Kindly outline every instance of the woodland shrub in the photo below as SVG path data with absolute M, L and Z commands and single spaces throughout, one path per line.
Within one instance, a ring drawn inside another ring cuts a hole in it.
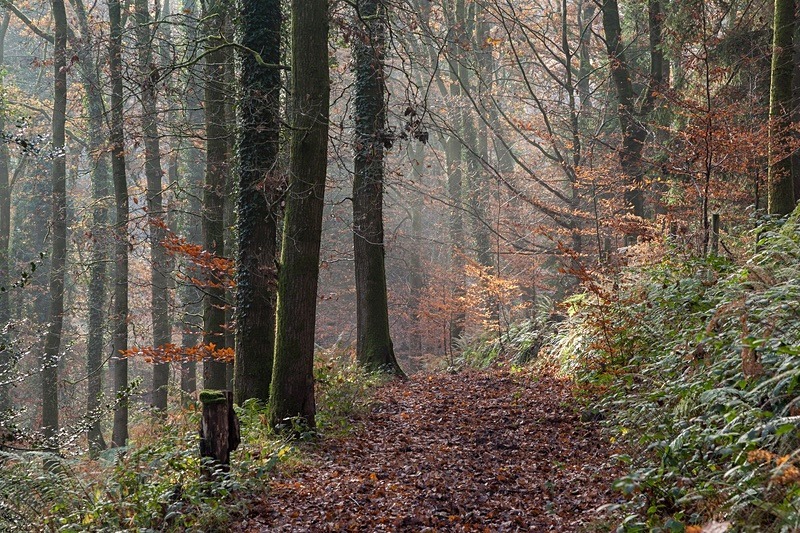
M 199 414 L 195 410 L 185 411 L 178 417 L 172 417 L 162 424 L 143 423 L 158 426 L 158 431 L 150 430 L 130 447 L 106 451 L 98 462 L 83 458 L 65 459 L 36 452 L 8 453 L 4 455 L 3 474 L 0 478 L 0 530 L 25 531 L 180 531 L 189 528 L 212 529 L 220 527 L 241 509 L 241 502 L 231 496 L 242 491 L 253 477 L 267 470 L 285 451 L 285 445 L 273 437 L 269 437 L 251 422 L 259 416 L 255 405 L 247 405 L 239 412 L 243 422 L 243 445 L 231 474 L 213 482 L 202 481 L 199 476 L 201 462 L 197 447 Z
M 316 403 L 318 408 L 317 421 L 320 431 L 327 435 L 347 433 L 353 429 L 355 419 L 364 413 L 368 408 L 372 389 L 389 379 L 385 374 L 367 372 L 356 364 L 351 354 L 338 350 L 322 351 L 315 365 Z
M 795 531 L 800 525 L 800 319 L 800 228 L 795 214 L 788 222 L 761 228 L 758 253 L 739 266 L 719 258 L 687 260 L 668 254 L 654 265 L 625 270 L 614 281 L 597 276 L 586 283 L 589 290 L 567 301 L 569 315 L 550 348 L 550 352 L 598 398 L 611 440 L 623 444 L 619 460 L 630 465 L 629 473 L 614 484 L 626 498 L 623 504 L 608 506 L 626 514 L 620 531 L 680 531 L 713 518 L 731 520 L 739 531 Z
M 83 457 L 63 458 L 40 452 L 0 452 L 0 531 L 208 531 L 225 530 L 228 523 L 243 511 L 249 499 L 268 488 L 268 475 L 280 461 L 303 459 L 294 443 L 270 433 L 267 410 L 258 402 L 250 399 L 237 412 L 241 422 L 242 442 L 232 456 L 231 473 L 211 482 L 201 480 L 197 430 L 200 414 L 195 407 L 176 412 L 162 422 L 143 417 L 132 425 L 133 444 L 126 448 L 106 451 L 98 462 Z M 326 356 L 316 364 L 319 433 L 344 433 L 352 429 L 354 418 L 367 406 L 371 388 L 383 379 L 364 372 L 343 359 Z
M 482 369 L 487 367 L 499 360 L 509 360 L 513 364 L 525 364 L 537 358 L 542 347 L 547 343 L 554 333 L 556 323 L 552 317 L 553 302 L 548 298 L 541 296 L 531 318 L 509 324 L 503 329 L 492 328 L 472 336 L 463 336 L 457 343 L 458 356 L 453 360 L 450 366 L 457 369 L 463 366 Z

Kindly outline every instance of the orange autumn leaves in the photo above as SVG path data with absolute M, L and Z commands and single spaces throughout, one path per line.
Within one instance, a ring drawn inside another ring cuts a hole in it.
M 227 258 L 218 256 L 199 245 L 190 243 L 184 238 L 171 231 L 161 219 L 154 219 L 150 224 L 160 228 L 165 234 L 162 244 L 168 253 L 177 258 L 181 259 L 184 266 L 183 270 L 179 270 L 175 273 L 179 281 L 183 281 L 202 288 L 224 288 L 228 290 L 235 288 L 234 267 L 234 262 Z
M 189 242 L 169 229 L 162 219 L 154 219 L 149 223 L 154 227 L 160 229 L 164 236 L 162 244 L 169 254 L 178 260 L 179 267 L 175 269 L 174 274 L 177 280 L 204 289 L 221 287 L 227 290 L 235 289 L 234 263 L 230 259 L 218 256 L 206 250 L 201 246 Z M 232 362 L 234 357 L 234 349 L 229 347 L 218 347 L 215 343 L 201 344 L 194 346 L 181 346 L 171 343 L 158 346 L 133 347 L 122 352 L 125 357 L 142 357 L 147 363 L 163 363 L 179 361 L 200 361 L 212 359 L 223 362 Z
M 800 482 L 800 469 L 794 463 L 795 457 L 790 455 L 780 456 L 763 449 L 758 449 L 749 452 L 747 459 L 749 463 L 768 465 L 775 465 L 774 469 L 771 475 L 771 482 L 784 486 Z
M 213 342 L 207 345 L 199 345 L 191 347 L 184 347 L 170 343 L 157 347 L 133 347 L 123 352 L 126 357 L 143 357 L 146 362 L 151 363 L 162 363 L 180 361 L 201 361 L 211 359 L 223 362 L 233 362 L 234 354 L 233 348 L 224 347 L 219 349 Z

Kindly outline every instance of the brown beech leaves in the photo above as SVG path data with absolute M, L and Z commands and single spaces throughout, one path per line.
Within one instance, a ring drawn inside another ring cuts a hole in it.
M 310 459 L 291 471 L 279 471 L 268 483 L 267 494 L 237 528 L 238 532 L 298 531 L 576 531 L 595 516 L 594 509 L 611 500 L 610 484 L 618 472 L 609 469 L 611 451 L 594 424 L 581 422 L 569 383 L 550 376 L 494 370 L 478 373 L 419 375 L 408 383 L 391 383 L 378 392 L 371 412 L 361 420 L 361 429 L 347 438 L 324 440 L 308 451 Z

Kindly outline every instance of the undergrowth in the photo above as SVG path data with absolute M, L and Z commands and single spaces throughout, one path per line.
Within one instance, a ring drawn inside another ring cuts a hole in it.
M 632 268 L 607 279 L 598 274 L 584 280 L 587 291 L 566 301 L 569 317 L 549 347 L 549 353 L 601 401 L 596 407 L 604 414 L 610 439 L 620 445 L 619 460 L 629 465 L 629 473 L 614 484 L 623 497 L 608 508 L 622 514 L 618 531 L 697 531 L 711 520 L 728 521 L 736 531 L 796 531 L 800 526 L 800 295 L 800 229 L 796 215 L 784 224 L 761 229 L 758 252 L 740 266 L 719 258 L 687 260 L 670 253 L 654 265 Z
M 450 364 L 450 370 L 457 370 L 464 367 L 483 369 L 499 361 L 509 361 L 513 364 L 520 365 L 536 360 L 541 350 L 549 341 L 555 332 L 560 316 L 552 313 L 553 303 L 549 298 L 540 297 L 533 311 L 533 316 L 525 320 L 512 323 L 501 329 L 491 328 L 472 336 L 464 336 L 456 341 L 456 350 L 458 354 Z
M 200 416 L 197 406 L 177 410 L 164 419 L 152 418 L 150 414 L 140 414 L 132 429 L 132 442 L 128 447 L 105 451 L 98 461 L 79 456 L 66 459 L 42 452 L 0 451 L 0 531 L 224 531 L 229 523 L 243 512 L 250 500 L 268 488 L 268 474 L 280 463 L 303 460 L 301 450 L 294 442 L 268 431 L 268 412 L 259 402 L 249 401 L 236 409 L 240 420 L 242 443 L 232 455 L 230 473 L 217 475 L 214 481 L 203 480 L 200 475 L 201 463 L 198 450 L 198 427 Z M 340 434 L 352 430 L 354 421 L 369 402 L 370 390 L 383 379 L 365 373 L 344 358 L 327 353 L 314 365 L 317 383 L 318 434 Z

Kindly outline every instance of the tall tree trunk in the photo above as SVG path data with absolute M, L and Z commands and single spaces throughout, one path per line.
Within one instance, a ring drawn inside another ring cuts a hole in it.
M 147 202 L 150 238 L 151 274 L 151 315 L 154 347 L 161 347 L 171 343 L 171 330 L 169 318 L 169 259 L 163 245 L 165 222 L 164 218 L 161 155 L 160 139 L 157 124 L 158 118 L 156 84 L 158 80 L 158 71 L 154 61 L 152 49 L 153 33 L 147 0 L 135 0 L 137 46 L 141 95 L 140 99 L 142 107 L 142 126 L 145 155 L 145 171 L 147 186 Z M 155 362 L 153 369 L 152 394 L 152 404 L 155 409 L 165 411 L 167 407 L 167 398 L 169 374 L 169 364 L 165 362 Z
M 183 224 L 188 242 L 195 244 L 202 242 L 202 229 L 197 219 L 201 216 L 202 206 L 200 199 L 203 186 L 202 151 L 191 145 L 188 151 L 187 159 L 188 163 L 186 188 L 187 192 L 186 214 L 183 219 Z M 196 347 L 202 339 L 201 334 L 203 326 L 203 292 L 196 286 L 190 282 L 186 282 L 180 287 L 179 296 L 182 312 L 181 322 L 182 332 L 181 343 L 183 347 Z M 197 362 L 193 358 L 181 362 L 181 381 L 180 386 L 184 403 L 188 403 L 190 399 L 197 390 Z M 193 271 L 193 266 L 187 265 L 187 273 L 190 277 L 199 278 L 200 274 Z
M 187 159 L 189 163 L 187 189 L 187 214 L 184 221 L 187 240 L 191 243 L 202 243 L 202 230 L 196 219 L 200 216 L 202 209 L 200 198 L 203 185 L 203 172 L 200 166 L 203 156 L 202 151 L 194 147 L 190 147 Z M 190 282 L 186 282 L 181 288 L 180 295 L 183 316 L 181 321 L 183 330 L 181 342 L 183 347 L 196 347 L 202 339 L 201 333 L 203 326 L 203 294 L 201 290 Z M 197 362 L 192 359 L 181 362 L 181 390 L 186 401 L 197 391 Z M 197 273 L 192 277 L 199 277 Z
M 229 46 L 225 48 L 225 108 L 226 116 L 225 121 L 227 132 L 227 149 L 230 159 L 233 160 L 237 141 L 235 131 L 238 88 L 235 69 L 236 55 L 235 49 Z M 223 212 L 224 247 L 226 255 L 235 260 L 238 252 L 238 245 L 236 232 L 237 206 L 237 200 L 236 193 L 238 185 L 233 173 L 233 165 L 229 165 L 229 172 L 226 176 Z M 235 290 L 226 287 L 225 296 L 225 346 L 235 351 L 235 330 L 233 324 L 234 306 L 228 303 L 235 301 Z M 234 361 L 228 359 L 225 363 L 226 377 L 226 390 L 234 391 Z M 224 42 L 235 42 L 235 31 L 231 15 L 226 22 L 224 30 Z
M 179 295 L 182 311 L 181 325 L 182 329 L 181 343 L 183 347 L 196 347 L 201 340 L 203 305 L 203 292 L 189 281 L 180 288 Z M 185 219 L 186 237 L 190 243 L 200 243 L 202 239 L 202 230 L 193 218 L 201 212 L 202 206 L 199 200 L 199 192 L 202 188 L 203 172 L 190 168 L 188 182 L 188 197 L 187 208 L 188 214 Z M 180 388 L 185 404 L 197 390 L 197 362 L 193 359 L 181 361 L 181 377 Z M 190 147 L 187 158 L 191 165 L 195 165 L 202 160 L 202 151 Z M 191 266 L 187 266 L 189 270 L 191 273 Z
M 410 294 L 409 308 L 412 321 L 412 338 L 409 344 L 414 355 L 419 356 L 423 354 L 423 321 L 420 317 L 422 298 L 422 293 L 425 287 L 425 279 L 423 275 L 423 264 L 420 252 L 422 247 L 423 225 L 423 209 L 424 201 L 421 193 L 415 192 L 410 209 L 412 246 L 410 251 L 408 279 Z M 419 190 L 424 190 L 424 163 L 425 153 L 422 143 L 409 143 L 408 150 L 412 170 L 413 182 Z
M 450 97 L 459 107 L 458 117 L 445 141 L 445 157 L 447 169 L 447 185 L 451 210 L 449 227 L 450 239 L 452 243 L 451 258 L 451 267 L 455 285 L 452 297 L 456 307 L 451 313 L 449 334 L 451 347 L 454 342 L 462 336 L 464 330 L 465 314 L 461 304 L 465 294 L 465 281 L 464 277 L 465 263 L 463 248 L 464 241 L 462 184 L 463 178 L 463 155 L 459 129 L 463 124 L 461 102 L 462 91 L 459 76 L 459 64 L 462 54 L 463 26 L 466 16 L 465 0 L 455 0 L 455 10 L 451 14 L 450 26 L 461 28 L 461 31 L 456 31 L 448 44 L 448 62 L 450 73 L 449 85 Z
M 110 25 L 109 68 L 112 87 L 110 136 L 112 155 L 112 180 L 114 185 L 115 207 L 115 268 L 114 291 L 113 342 L 112 359 L 116 400 L 112 436 L 112 446 L 118 447 L 126 445 L 128 437 L 128 362 L 124 354 L 128 347 L 128 249 L 129 245 L 128 230 L 129 206 L 125 160 L 123 110 L 122 47 L 122 29 L 120 0 L 109 0 L 108 4 Z
M 482 19 L 479 24 L 476 18 L 475 5 L 471 4 L 465 11 L 465 17 L 462 21 L 464 34 L 463 42 L 468 42 L 471 53 L 463 58 L 459 66 L 459 80 L 462 92 L 475 103 L 464 102 L 465 107 L 461 109 L 460 126 L 463 136 L 463 148 L 465 161 L 467 196 L 466 200 L 471 228 L 471 238 L 477 263 L 488 273 L 494 273 L 494 258 L 492 253 L 490 229 L 487 220 L 487 212 L 489 184 L 486 179 L 483 166 L 484 162 L 488 165 L 488 148 L 485 129 L 479 137 L 479 127 L 476 120 L 483 126 L 483 120 L 475 114 L 481 111 L 480 105 L 487 88 L 484 78 L 487 61 L 486 54 L 487 28 Z M 491 321 L 496 322 L 498 306 L 497 298 L 488 293 L 483 303 Z
M 618 4 L 616 0 L 604 0 L 601 7 L 607 52 L 609 58 L 612 81 L 617 92 L 618 106 L 618 115 L 622 136 L 622 144 L 619 150 L 620 165 L 625 183 L 625 200 L 635 216 L 644 217 L 644 201 L 642 187 L 643 172 L 642 163 L 642 154 L 647 131 L 641 123 L 635 108 L 635 96 L 632 83 L 632 74 L 626 59 L 625 49 L 622 39 Z
M 274 354 L 277 241 L 277 215 L 281 175 L 278 163 L 280 124 L 280 71 L 277 67 L 281 59 L 281 35 L 282 18 L 279 0 L 243 0 L 241 15 L 242 45 L 259 53 L 263 61 L 272 66 L 260 65 L 251 53 L 243 53 L 241 59 L 239 118 L 240 133 L 239 150 L 238 237 L 236 307 L 235 401 L 240 404 L 250 398 L 268 402 Z
M 385 255 L 383 217 L 384 146 L 387 140 L 386 121 L 386 85 L 384 67 L 387 16 L 386 7 L 381 0 L 359 0 L 356 4 L 355 22 L 361 33 L 354 40 L 355 77 L 355 121 L 353 203 L 353 228 L 357 315 L 357 360 L 365 368 L 404 376 L 396 359 L 390 335 L 387 291 L 384 259 Z
M 67 230 L 65 133 L 67 96 L 66 57 L 67 33 L 67 22 L 65 6 L 63 0 L 52 0 L 52 6 L 54 25 L 54 99 L 52 129 L 53 160 L 52 167 L 52 259 L 49 286 L 51 301 L 42 365 L 42 421 L 43 435 L 51 449 L 58 449 L 57 435 L 59 426 L 58 397 L 58 364 L 64 314 L 64 284 L 66 265 L 66 238 Z
M 234 161 L 236 149 L 236 107 L 239 89 L 236 77 L 236 51 L 230 46 L 225 48 L 225 123 L 228 130 L 228 157 L 230 161 Z M 225 183 L 225 195 L 223 199 L 223 222 L 225 245 L 225 254 L 235 261 L 239 248 L 238 237 L 236 233 L 236 191 L 238 187 L 238 177 L 230 164 Z M 225 305 L 225 346 L 233 349 L 235 357 L 236 339 L 236 331 L 233 326 L 233 315 L 236 308 L 232 305 Z M 234 387 L 234 359 L 225 361 L 225 388 L 232 392 Z M 225 25 L 225 42 L 232 42 L 236 39 L 232 20 Z M 236 290 L 229 288 L 225 288 L 225 302 L 236 302 Z
M 494 79 L 494 64 L 492 47 L 488 44 L 490 37 L 490 25 L 487 13 L 481 13 L 475 21 L 475 34 L 474 38 L 476 85 L 479 107 L 475 108 L 465 128 L 465 136 L 474 151 L 471 155 L 473 163 L 468 163 L 471 185 L 470 209 L 473 219 L 473 235 L 478 263 L 490 274 L 500 275 L 498 260 L 493 252 L 490 204 L 492 185 L 491 175 L 487 171 L 491 164 L 489 145 L 490 128 L 481 116 L 482 111 L 491 116 L 491 109 L 495 107 L 491 101 Z M 497 294 L 489 293 L 486 303 L 490 321 L 499 325 L 501 303 Z M 495 168 L 500 169 L 499 161 Z
M 209 50 L 206 56 L 205 109 L 207 153 L 205 182 L 203 200 L 203 241 L 205 249 L 218 257 L 225 257 L 224 238 L 224 201 L 230 168 L 226 104 L 226 81 L 227 55 L 224 49 L 219 48 L 228 16 L 228 5 L 220 0 L 216 0 L 208 6 L 206 11 L 208 44 Z M 225 288 L 212 279 L 207 288 L 203 304 L 203 342 L 207 347 L 213 345 L 218 350 L 225 347 Z M 227 389 L 226 363 L 215 359 L 212 354 L 204 360 L 203 376 L 205 389 Z
M 14 361 L 10 347 L 10 339 L 8 333 L 8 326 L 10 319 L 9 285 L 10 281 L 9 269 L 10 265 L 9 254 L 11 211 L 11 195 L 9 179 L 10 156 L 7 143 L 1 141 L 0 146 L 0 418 L 2 413 L 12 408 L 11 396 L 10 392 Z M 10 14 L 7 10 L 0 26 L 0 68 L 4 68 L 5 39 L 10 19 Z M 1 105 L 0 110 L 0 132 L 5 132 L 7 106 Z M 0 77 L 0 96 L 5 94 L 2 77 Z
M 102 393 L 102 386 L 104 351 L 104 319 L 107 297 L 106 293 L 108 249 L 108 213 L 107 198 L 109 194 L 108 171 L 108 161 L 106 145 L 106 130 L 104 122 L 104 108 L 98 74 L 97 55 L 87 13 L 82 0 L 71 0 L 78 19 L 83 44 L 77 50 L 83 87 L 86 94 L 85 104 L 89 123 L 89 134 L 88 152 L 94 163 L 91 176 L 92 198 L 92 242 L 90 276 L 88 291 L 88 304 L 87 375 L 87 398 L 86 411 L 89 426 L 87 432 L 90 454 L 94 456 L 106 447 L 100 424 L 100 397 Z
M 649 39 L 650 63 L 650 81 L 648 87 L 649 94 L 646 96 L 651 101 L 657 97 L 659 91 L 663 90 L 663 85 L 668 76 L 668 61 L 665 61 L 663 47 L 663 26 L 664 16 L 661 0 L 648 0 L 648 17 Z
M 595 15 L 596 5 L 593 0 L 580 0 L 577 11 L 578 25 L 580 36 L 578 48 L 579 60 L 578 80 L 576 84 L 580 102 L 580 110 L 582 115 L 586 114 L 591 104 L 591 91 L 590 76 L 592 71 L 591 52 L 592 23 Z
M 792 175 L 792 159 L 789 152 L 789 146 L 792 134 L 789 128 L 791 119 L 793 64 L 793 38 L 795 27 L 795 0 L 774 0 L 774 30 L 771 74 L 768 187 L 768 210 L 769 214 L 784 215 L 790 213 L 795 208 L 794 187 Z
M 474 186 L 472 190 L 477 192 L 473 209 L 476 216 L 475 240 L 478 262 L 485 267 L 496 267 L 492 252 L 492 237 L 489 224 L 489 192 L 491 188 L 491 180 L 486 168 L 490 165 L 489 144 L 490 129 L 486 122 L 478 116 L 479 124 L 477 130 L 478 137 L 475 146 L 475 158 L 476 170 L 473 179 Z M 494 59 L 492 55 L 492 47 L 487 43 L 490 37 L 489 30 L 489 14 L 482 10 L 476 21 L 475 29 L 476 67 L 478 87 L 478 100 L 481 106 L 476 113 L 480 113 L 486 109 L 494 107 L 490 101 L 494 83 Z
M 328 0 L 292 0 L 292 127 L 289 186 L 287 191 L 276 321 L 276 347 L 270 396 L 271 424 L 278 427 L 287 419 L 298 417 L 310 427 L 315 426 L 315 408 L 313 370 L 314 340 L 321 233 L 327 163 L 328 126 L 330 95 L 328 41 Z
M 196 138 L 189 138 L 186 160 L 186 169 L 187 179 L 184 187 L 187 197 L 185 212 L 182 222 L 184 226 L 187 240 L 191 243 L 198 244 L 202 242 L 202 225 L 196 222 L 201 217 L 202 207 L 201 201 L 204 176 L 204 153 L 196 144 Z M 181 321 L 183 330 L 181 343 L 185 347 L 194 347 L 201 341 L 199 333 L 202 329 L 203 295 L 200 289 L 191 283 L 185 283 L 179 292 L 183 312 Z M 201 78 L 202 66 L 195 64 L 189 68 L 186 83 L 186 94 L 187 117 L 190 129 L 198 140 L 201 136 L 199 129 L 204 128 L 205 119 L 202 104 L 201 89 L 198 82 Z M 181 390 L 184 396 L 184 402 L 188 400 L 197 389 L 197 364 L 195 360 L 186 360 L 181 362 Z M 192 18 L 197 7 L 196 0 L 184 0 L 182 12 L 186 15 L 185 27 L 187 43 L 194 43 L 197 39 L 197 29 Z
M 793 46 L 793 55 L 792 96 L 793 102 L 791 107 L 792 111 L 791 121 L 794 123 L 800 123 L 800 25 L 796 20 L 794 25 Z M 795 202 L 800 201 L 800 150 L 794 149 L 792 153 L 792 162 L 793 190 L 795 198 Z M 800 139 L 800 132 L 792 131 L 792 137 L 795 143 Z
M 572 212 L 570 223 L 572 242 L 572 249 L 576 254 L 580 254 L 583 246 L 582 229 L 582 218 L 579 212 L 582 199 L 576 173 L 582 162 L 582 147 L 577 94 L 581 93 L 578 85 L 580 81 L 574 79 L 573 61 L 577 54 L 577 50 L 573 50 L 569 43 L 570 37 L 568 17 L 569 11 L 567 0 L 562 0 L 561 7 L 561 51 L 563 55 L 562 60 L 565 67 L 564 72 L 565 84 L 568 100 L 570 141 L 569 146 L 569 155 L 563 158 L 562 164 L 566 179 L 565 195 L 569 200 L 569 206 Z M 567 285 L 567 291 L 580 282 L 573 276 L 564 276 L 561 281 Z M 574 256 L 570 268 L 577 271 L 581 268 Z
M 167 183 L 165 188 L 162 184 L 162 203 L 164 207 L 164 224 L 172 234 L 177 234 L 180 218 L 178 213 L 177 192 L 180 186 L 180 153 L 185 140 L 182 136 L 174 135 L 169 138 L 169 151 L 166 164 L 166 173 Z M 176 261 L 174 255 L 166 250 L 161 239 L 159 245 L 163 252 L 164 261 L 163 272 L 166 278 L 167 336 L 169 343 L 173 343 L 173 328 L 180 327 L 179 322 L 181 318 L 178 314 L 173 312 L 177 302 L 176 280 L 174 276 Z M 159 45 L 159 63 L 162 69 L 170 69 L 172 62 L 170 47 L 173 41 L 172 24 L 159 25 L 158 31 L 161 41 Z M 166 366 L 166 375 L 159 376 L 160 382 L 164 384 L 165 393 L 160 400 L 166 403 L 169 381 L 175 363 L 170 360 Z M 178 124 L 181 119 L 179 109 L 171 104 L 166 114 L 166 124 Z M 174 15 L 171 5 L 170 0 L 164 0 L 161 15 L 161 19 L 171 20 Z M 165 81 L 167 95 L 177 93 L 176 76 L 169 76 Z M 154 372 L 154 389 L 158 390 L 155 382 L 156 375 Z

